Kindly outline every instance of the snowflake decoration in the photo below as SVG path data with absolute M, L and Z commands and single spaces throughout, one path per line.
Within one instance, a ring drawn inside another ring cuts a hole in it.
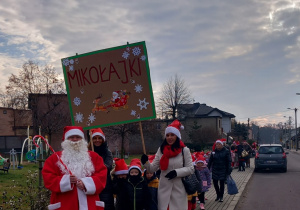
M 74 60 L 72 59 L 68 62 L 72 65 L 74 64 Z
M 77 57 L 75 60 L 76 65 L 77 64 L 79 64 L 79 61 Z
M 138 84 L 136 85 L 134 90 L 138 93 L 142 92 L 142 88 L 144 88 L 140 85 Z
M 94 114 L 93 116 L 93 113 L 91 113 L 88 118 L 91 123 L 93 123 L 94 122 L 96 118 Z
M 147 109 L 147 105 L 150 103 L 146 102 L 146 98 L 145 98 L 142 100 L 139 99 L 139 104 L 136 105 L 140 107 L 140 110 L 145 109 Z
M 73 101 L 76 106 L 79 106 L 81 102 L 80 98 L 76 97 L 75 97 Z
M 140 120 L 140 114 L 139 114 L 136 116 L 138 120 L 139 118 Z
M 88 120 L 86 123 L 87 126 L 90 126 L 90 122 Z
M 69 71 L 73 71 L 74 70 L 74 66 L 72 65 L 69 66 Z
M 75 121 L 77 121 L 77 123 L 81 123 L 83 120 L 84 119 L 83 114 L 79 112 L 80 113 L 76 113 L 75 117 Z
M 84 89 L 83 87 L 80 91 L 81 94 L 84 94 Z
M 140 48 L 138 47 L 134 47 L 136 48 L 133 48 L 132 53 L 135 55 L 133 56 L 138 56 L 141 52 Z
M 136 115 L 136 111 L 135 110 L 131 110 L 131 114 L 129 115 L 135 116 Z
M 124 51 L 122 55 L 123 58 L 127 59 L 130 55 L 127 51 Z
M 63 64 L 64 66 L 68 66 L 69 64 L 69 60 L 67 58 L 63 60 Z
M 135 80 L 130 79 L 131 84 L 134 84 L 135 82 Z
M 126 47 L 126 51 L 130 52 L 130 47 Z
M 143 55 L 139 58 L 143 61 L 145 61 L 146 60 L 146 56 L 144 55 Z

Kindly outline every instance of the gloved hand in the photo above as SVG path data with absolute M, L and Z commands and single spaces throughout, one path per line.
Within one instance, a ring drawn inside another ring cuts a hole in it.
M 176 177 L 177 177 L 177 172 L 174 170 L 170 171 L 165 177 L 169 179 L 167 180 L 170 180 Z
M 148 156 L 145 154 L 144 153 L 141 157 L 141 163 L 144 165 L 148 160 Z

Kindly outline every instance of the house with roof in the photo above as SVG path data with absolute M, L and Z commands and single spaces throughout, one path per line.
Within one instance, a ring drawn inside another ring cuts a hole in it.
M 221 138 L 227 138 L 227 133 L 231 132 L 231 122 L 232 118 L 235 118 L 235 115 L 219 109 L 204 104 L 196 103 L 192 104 L 183 104 L 179 105 L 177 110 L 178 118 L 185 126 L 184 135 L 185 139 L 189 139 L 189 134 L 191 130 L 195 125 L 205 130 L 205 129 L 215 133 Z

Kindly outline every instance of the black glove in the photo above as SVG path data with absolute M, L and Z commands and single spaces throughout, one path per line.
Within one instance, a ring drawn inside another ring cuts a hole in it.
M 141 157 L 141 163 L 144 165 L 148 160 L 148 156 L 145 154 L 144 153 Z
M 169 179 L 167 180 L 170 180 L 176 177 L 177 177 L 177 172 L 174 170 L 170 171 L 165 177 Z

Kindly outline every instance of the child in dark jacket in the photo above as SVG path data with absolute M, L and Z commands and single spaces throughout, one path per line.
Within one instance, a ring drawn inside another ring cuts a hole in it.
M 148 187 L 150 191 L 152 199 L 151 202 L 149 210 L 157 210 L 158 208 L 158 204 L 157 195 L 159 183 L 159 179 L 157 178 L 155 173 L 151 173 L 146 170 L 144 172 L 144 177 L 148 185 Z
M 207 192 L 211 186 L 211 179 L 210 172 L 206 165 L 206 162 L 204 157 L 200 156 L 200 158 L 199 156 L 195 162 L 196 165 L 195 170 L 198 170 L 200 175 L 200 177 L 202 181 L 202 188 L 201 192 L 198 192 L 198 197 L 200 201 L 200 208 L 201 210 L 205 209 L 204 205 L 205 201 L 205 192 Z
M 119 198 L 119 206 L 122 206 L 122 210 L 148 210 L 150 207 L 151 198 L 151 194 L 147 185 L 147 183 L 142 176 L 141 165 L 141 163 L 139 159 L 132 159 L 130 166 L 128 170 L 128 176 L 125 182 L 117 183 L 118 187 L 118 189 L 116 193 Z

